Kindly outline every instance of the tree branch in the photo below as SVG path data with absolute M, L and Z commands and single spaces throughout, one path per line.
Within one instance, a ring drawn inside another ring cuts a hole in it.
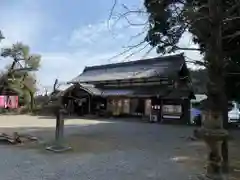
M 133 39 L 137 38 L 147 32 L 146 31 L 144 28 L 146 28 L 146 25 L 141 32 L 140 32 L 135 35 L 131 36 L 129 41 L 130 43 Z
M 194 51 L 201 51 L 201 49 L 197 48 L 187 48 L 175 47 L 177 50 L 182 50 L 187 51 L 185 50 Z
M 155 47 L 151 47 L 142 57 L 142 59 L 145 59 L 146 57 Z
M 236 32 L 230 35 L 223 36 L 223 39 L 231 39 L 229 41 L 233 40 L 235 38 L 240 36 L 240 31 L 236 31 Z
M 225 14 L 222 16 L 225 17 L 231 15 L 236 9 L 240 7 L 240 0 L 235 0 L 236 4 L 235 2 L 235 5 L 230 8 L 231 9 L 226 10 Z
M 196 65 L 205 67 L 208 65 L 204 62 L 196 60 L 192 61 L 187 61 L 186 59 L 186 63 L 190 63 Z
M 227 51 L 224 52 L 224 55 L 228 56 L 233 55 L 240 52 L 240 48 L 236 48 L 238 49 L 235 49 Z
M 145 46 L 140 49 L 138 49 L 138 50 L 133 52 L 124 58 L 124 60 L 125 60 L 140 52 L 144 50 L 148 45 L 147 43 Z
M 231 17 L 223 19 L 223 23 L 225 23 L 230 21 L 239 20 L 240 18 L 240 16 L 236 17 Z
M 5 38 L 0 30 L 0 41 L 4 39 L 5 39 Z
M 128 18 L 127 17 L 128 15 L 135 14 L 145 13 L 144 11 L 138 10 L 130 10 L 132 11 L 128 11 L 122 14 L 119 14 L 118 18 L 116 19 L 113 25 L 113 29 L 115 27 L 118 22 L 122 19 L 124 19 L 130 24 L 128 25 L 142 26 L 146 25 L 148 22 L 146 22 L 142 24 L 138 23 L 140 24 L 130 22 Z
M 147 21 L 143 23 L 132 23 L 125 15 L 124 19 L 128 22 L 129 25 L 136 26 L 143 26 L 147 24 L 149 22 Z
M 178 50 L 182 50 L 187 51 L 185 50 L 194 51 L 201 51 L 201 49 L 199 48 L 188 48 L 180 47 L 168 42 L 160 41 L 160 43 L 164 44 L 165 47 L 172 47 L 172 49 Z
M 111 60 L 123 55 L 129 52 L 135 48 L 137 48 L 144 44 L 145 42 L 146 41 L 141 41 L 140 43 L 134 46 L 132 46 L 122 52 L 118 53 L 120 54 L 115 55 L 112 57 L 108 59 L 107 60 L 107 61 L 111 61 Z
M 110 30 L 110 24 L 109 24 L 111 19 L 113 15 L 113 13 L 117 3 L 117 0 L 114 0 L 114 3 L 110 11 L 109 17 L 108 20 L 108 27 Z
M 192 22 L 189 22 L 188 24 L 188 28 L 191 24 L 192 25 L 196 23 L 201 20 L 209 20 L 209 16 L 203 16 L 205 17 L 200 17 L 196 19 Z

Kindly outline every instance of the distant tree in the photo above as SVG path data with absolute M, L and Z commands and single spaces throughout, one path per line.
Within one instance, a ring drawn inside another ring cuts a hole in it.
M 0 29 L 0 43 L 2 39 L 3 41 L 4 37 L 2 33 Z
M 233 64 L 231 66 L 230 63 L 226 69 L 227 72 L 225 78 L 226 89 L 226 93 L 228 100 L 229 101 L 233 100 L 239 102 L 240 102 L 240 75 L 239 71 L 238 66 L 237 66 Z M 193 89 L 195 93 L 200 94 L 206 94 L 207 92 L 206 86 L 207 84 L 208 79 L 207 76 L 207 70 L 205 69 L 201 69 L 199 70 L 190 70 L 190 74 L 191 76 Z
M 21 43 L 17 43 L 8 48 L 3 48 L 1 54 L 1 56 L 6 58 L 12 60 L 12 63 L 8 66 L 7 71 L 5 74 L 4 83 L 3 81 L 3 86 L 0 87 L 0 92 L 4 92 L 4 88 L 9 87 L 10 87 L 21 94 L 21 95 L 25 97 L 24 99 L 26 102 L 30 102 L 30 109 L 32 110 L 34 106 L 34 94 L 36 91 L 36 87 L 35 83 L 36 81 L 33 73 L 30 72 L 35 71 L 39 69 L 41 57 L 38 55 L 34 54 L 30 54 L 30 50 L 29 47 Z

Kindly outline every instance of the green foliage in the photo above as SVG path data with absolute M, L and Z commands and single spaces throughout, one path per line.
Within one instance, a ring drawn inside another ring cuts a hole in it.
M 0 32 L 0 43 L 2 39 L 3 41 L 4 37 L 1 31 Z
M 9 57 L 13 59 L 15 61 L 13 62 L 14 68 L 30 68 L 27 70 L 37 70 L 40 66 L 41 55 L 31 54 L 30 55 L 30 51 L 29 47 L 21 43 L 15 43 L 17 44 L 13 44 L 12 47 L 8 48 L 3 48 L 1 54 L 1 56 L 5 57 Z M 13 69 L 13 66 L 9 67 Z
M 183 48 L 178 46 L 178 43 L 183 34 L 188 31 L 193 34 L 193 41 L 201 46 L 199 50 L 205 55 L 204 61 L 207 69 L 211 71 L 206 71 L 206 76 L 209 77 L 209 72 L 216 77 L 220 74 L 225 82 L 226 93 L 229 99 L 239 99 L 240 83 L 240 62 L 239 58 L 240 54 L 240 19 L 239 21 L 240 13 L 240 2 L 229 0 L 223 0 L 215 1 L 223 13 L 221 17 L 212 17 L 210 13 L 209 6 L 210 0 L 145 0 L 144 4 L 149 15 L 149 29 L 145 40 L 151 45 L 157 48 L 157 53 L 170 53 Z M 222 54 L 224 60 L 214 61 L 211 59 L 217 55 L 211 52 L 206 55 L 206 53 L 218 39 L 210 39 L 212 33 L 211 28 L 219 19 L 222 23 L 221 29 L 222 33 L 222 39 L 218 40 L 222 43 Z M 198 75 L 199 81 L 201 80 L 201 76 Z
M 228 98 L 235 100 L 239 102 L 240 102 L 240 68 L 240 59 L 238 58 L 239 56 L 237 57 L 232 57 L 232 63 L 229 63 L 226 68 L 227 73 L 226 74 L 225 78 L 226 86 L 226 92 L 228 96 Z
M 4 88 L 6 89 L 10 89 L 15 93 L 19 95 L 20 99 L 20 104 L 29 104 L 30 109 L 33 109 L 34 103 L 34 94 L 36 91 L 36 78 L 32 71 L 37 71 L 40 66 L 40 62 L 41 58 L 39 55 L 31 54 L 30 55 L 30 51 L 29 47 L 21 43 L 17 43 L 8 48 L 3 48 L 1 54 L 2 57 L 5 57 L 13 60 L 12 63 L 7 66 L 5 71 L 2 76 L 4 80 Z M 1 89 L 2 92 L 5 89 Z
M 158 0 L 160 1 L 152 0 L 145 0 L 144 3 L 146 9 L 149 14 L 149 28 L 148 33 L 145 39 L 150 45 L 156 47 L 158 53 L 170 53 L 176 51 L 178 48 L 177 44 L 179 41 L 182 35 L 185 31 L 187 27 L 187 25 L 185 25 L 185 19 L 183 11 L 184 8 L 180 0 L 179 1 L 175 0 L 169 1 L 171 0 Z
M 199 44 L 202 52 L 205 52 L 206 44 L 208 43 L 210 35 L 210 29 L 211 21 L 209 17 L 209 11 L 208 0 L 145 0 L 144 4 L 149 15 L 149 28 L 148 33 L 146 37 L 146 41 L 152 46 L 157 47 L 157 51 L 160 53 L 168 53 L 173 52 L 182 48 L 177 45 L 184 32 L 189 31 L 194 35 L 193 40 L 194 42 Z M 223 17 L 223 24 L 222 28 L 223 34 L 223 41 L 225 56 L 229 57 L 229 52 L 231 55 L 233 54 L 232 49 L 236 50 L 238 53 L 240 49 L 240 32 L 239 34 L 240 26 L 240 22 L 238 17 L 240 16 L 239 4 L 234 1 L 230 0 L 220 0 L 221 4 L 222 11 L 224 12 Z

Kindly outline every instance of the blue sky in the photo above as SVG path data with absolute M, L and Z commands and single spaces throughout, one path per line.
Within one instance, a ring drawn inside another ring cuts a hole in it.
M 16 42 L 21 42 L 30 46 L 32 52 L 42 55 L 41 67 L 37 75 L 39 84 L 46 86 L 53 84 L 55 78 L 59 78 L 60 81 L 66 81 L 76 76 L 82 71 L 85 66 L 123 61 L 126 61 L 125 57 L 130 53 L 111 59 L 110 58 L 119 53 L 124 51 L 124 47 L 136 44 L 143 40 L 144 34 L 133 39 L 132 37 L 143 31 L 144 26 L 129 26 L 127 22 L 123 19 L 113 26 L 117 15 L 124 12 L 123 4 L 132 9 L 142 8 L 143 4 L 143 0 L 119 0 L 114 11 L 112 19 L 109 20 L 109 16 L 114 0 L 1 0 L 0 13 L 1 11 L 0 22 L 0 28 L 6 38 L 1 44 L 1 47 L 10 45 Z M 156 56 L 154 50 L 146 56 L 146 52 L 151 47 L 148 48 L 126 60 L 140 59 L 139 58 Z M 190 41 L 190 37 L 187 33 L 180 43 L 185 47 L 194 46 Z M 145 17 L 133 15 L 129 18 L 135 23 L 145 22 Z M 187 56 L 193 59 L 198 59 L 201 57 L 195 52 L 186 52 Z M 9 62 L 7 60 L 0 62 L 0 68 L 3 68 Z

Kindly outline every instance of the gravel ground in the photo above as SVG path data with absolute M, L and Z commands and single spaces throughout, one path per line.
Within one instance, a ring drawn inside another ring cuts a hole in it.
M 4 145 L 0 145 L 0 152 L 2 159 L 0 162 L 0 167 L 1 180 L 92 180 L 171 180 L 180 180 L 195 179 L 197 173 L 203 173 L 205 147 L 202 142 L 188 140 L 188 138 L 192 133 L 193 128 L 182 126 L 175 126 L 111 120 L 105 120 L 98 121 L 82 119 L 72 119 L 66 121 L 65 138 L 69 145 L 73 147 L 73 151 L 62 154 L 56 154 L 45 151 L 42 145 L 33 145 L 25 144 L 20 146 Z M 20 116 L 11 116 L 5 117 L 1 116 L 0 120 L 7 120 L 8 122 L 0 121 L 4 126 L 1 130 L 9 133 L 14 131 L 27 132 L 37 136 L 43 141 L 48 142 L 54 138 L 54 119 L 47 119 L 42 117 Z

